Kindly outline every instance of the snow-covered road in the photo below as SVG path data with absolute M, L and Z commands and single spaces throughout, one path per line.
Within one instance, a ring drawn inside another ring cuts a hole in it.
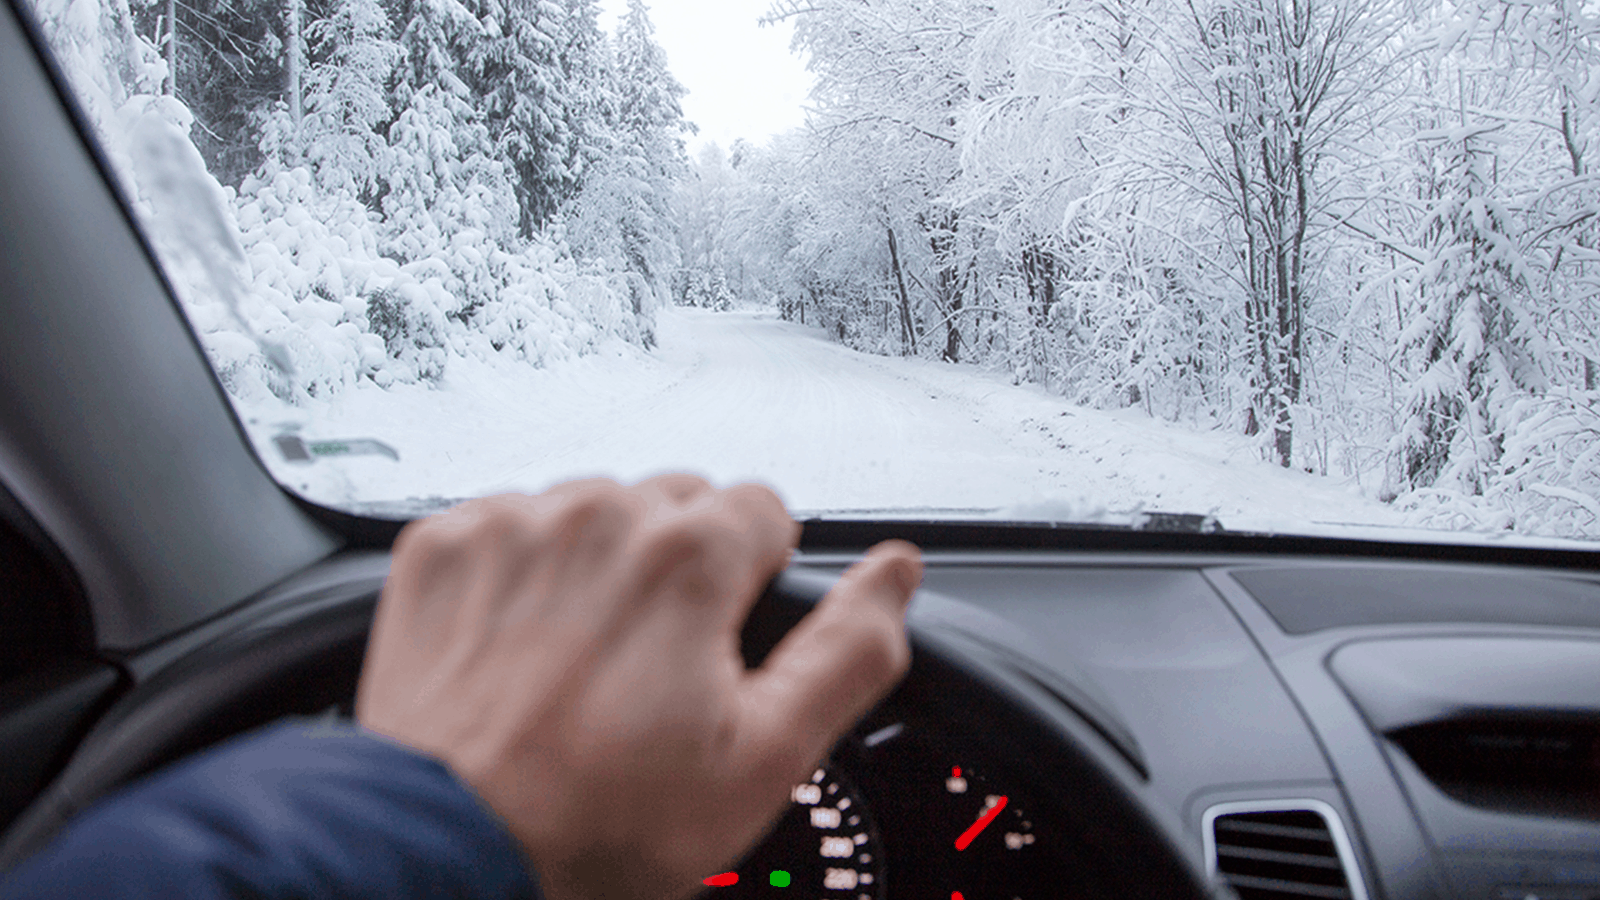
M 1328 479 L 1271 467 L 1240 436 L 1196 431 L 1150 419 L 1138 410 L 1108 412 L 1076 407 L 1033 386 L 1016 386 L 1004 375 L 933 362 L 875 357 L 843 348 L 809 328 L 762 314 L 670 309 L 660 315 L 660 347 L 648 354 L 623 346 L 541 371 L 455 359 L 440 387 L 352 390 L 302 419 L 307 438 L 376 437 L 398 448 L 402 459 L 360 458 L 301 467 L 273 466 L 314 498 L 380 500 L 425 496 L 461 497 L 503 490 L 534 490 L 571 477 L 602 474 L 629 481 L 665 470 L 691 470 L 720 483 L 757 479 L 775 486 L 795 510 L 911 510 L 918 514 L 1005 512 L 1024 518 L 1066 519 L 1145 509 L 1216 514 L 1227 528 L 1300 532 L 1337 530 L 1336 522 L 1393 528 L 1401 521 L 1389 508 Z

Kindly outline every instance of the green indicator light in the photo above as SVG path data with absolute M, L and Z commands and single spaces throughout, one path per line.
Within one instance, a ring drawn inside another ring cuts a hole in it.
M 788 887 L 791 883 L 791 876 L 789 872 L 782 870 L 773 870 L 770 874 L 769 881 L 770 885 L 776 887 Z

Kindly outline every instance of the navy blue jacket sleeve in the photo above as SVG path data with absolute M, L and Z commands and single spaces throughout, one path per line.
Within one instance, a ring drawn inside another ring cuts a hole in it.
M 229 898 L 538 898 L 534 878 L 504 824 L 441 762 L 349 725 L 297 719 L 239 738 L 162 771 L 98 805 L 76 819 L 55 842 L 0 882 L 0 900 L 43 898 L 151 898 L 155 900 L 219 900 Z

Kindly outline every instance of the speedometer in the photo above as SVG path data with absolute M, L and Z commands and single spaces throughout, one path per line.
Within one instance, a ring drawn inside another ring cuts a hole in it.
M 941 853 L 930 853 L 929 866 L 940 864 L 949 891 L 941 884 L 938 897 L 948 896 L 953 900 L 1021 900 L 1025 897 L 1037 897 L 1036 871 L 1032 868 L 1038 841 L 1031 818 L 1018 795 L 994 783 L 970 766 L 951 766 L 943 779 L 942 791 L 929 792 L 942 801 L 927 803 L 927 825 L 934 830 L 929 837 Z
M 763 843 L 736 870 L 707 877 L 704 900 L 737 900 L 748 897 L 776 898 L 792 892 L 797 900 L 823 897 L 844 900 L 882 900 L 885 883 L 885 858 L 876 827 L 866 803 L 848 779 L 829 766 L 817 768 L 809 780 L 793 786 L 788 810 Z

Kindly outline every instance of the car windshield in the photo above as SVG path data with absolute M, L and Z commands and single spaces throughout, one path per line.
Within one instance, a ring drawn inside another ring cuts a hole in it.
M 258 453 L 279 482 L 318 504 L 400 518 L 473 496 L 599 474 L 629 481 L 669 469 L 770 483 L 801 516 L 1075 522 L 1429 541 L 1595 546 L 1600 534 L 1600 159 L 1600 6 L 1572 0 L 671 0 L 56 0 L 26 0 Z

